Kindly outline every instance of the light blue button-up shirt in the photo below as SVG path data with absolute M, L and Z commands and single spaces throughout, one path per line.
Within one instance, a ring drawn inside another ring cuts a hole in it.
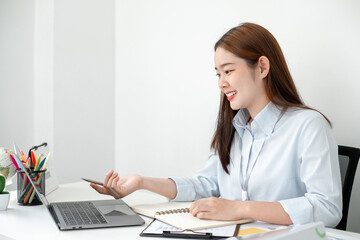
M 177 187 L 177 197 L 172 201 L 191 201 L 201 198 L 213 196 L 231 200 L 242 200 L 245 192 L 248 200 L 261 201 L 279 202 L 288 213 L 294 225 L 317 221 L 322 221 L 326 226 L 333 227 L 340 221 L 342 214 L 342 197 L 341 182 L 338 158 L 337 145 L 331 132 L 330 126 L 321 114 L 312 110 L 290 108 L 283 112 L 271 102 L 255 117 L 250 127 L 248 122 L 250 115 L 246 109 L 239 110 L 233 121 L 233 125 L 236 129 L 233 140 L 230 154 L 229 175 L 224 171 L 216 153 L 211 153 L 205 167 L 199 171 L 194 177 L 172 177 Z

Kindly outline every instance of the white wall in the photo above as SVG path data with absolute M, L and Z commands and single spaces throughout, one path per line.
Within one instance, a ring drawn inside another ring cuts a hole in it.
M 80 177 L 88 177 L 98 179 L 103 179 L 104 174 L 114 166 L 115 121 L 114 106 L 115 102 L 114 93 L 114 23 L 114 0 L 103 1 L 91 0 L 54 0 L 54 45 L 53 49 L 54 53 L 53 89 L 54 113 L 54 153 L 55 159 L 54 164 L 60 182 L 80 181 Z
M 209 152 L 210 139 L 213 133 L 219 102 L 219 92 L 213 64 L 213 46 L 217 39 L 229 29 L 244 21 L 254 22 L 264 26 L 273 33 L 281 45 L 297 86 L 307 104 L 318 109 L 328 116 L 333 123 L 335 136 L 339 144 L 360 147 L 360 130 L 357 126 L 360 119 L 360 111 L 356 110 L 360 101 L 360 94 L 357 94 L 360 84 L 356 71 L 360 63 L 360 59 L 357 55 L 360 51 L 360 14 L 360 1 L 325 1 L 289 1 L 285 0 L 273 1 L 205 0 L 201 1 L 135 0 L 116 1 L 116 169 L 122 174 L 138 173 L 152 176 L 191 175 L 205 163 Z M 353 208 L 350 213 L 350 229 L 360 231 L 360 213 Z M 359 203 L 360 195 L 352 201 Z
M 116 109 L 116 166 L 121 174 L 136 172 L 142 174 L 157 176 L 179 175 L 190 174 L 202 166 L 207 158 L 211 136 L 213 131 L 217 110 L 217 105 L 219 95 L 216 85 L 217 81 L 213 69 L 212 60 L 213 56 L 212 47 L 214 41 L 220 34 L 207 24 L 208 18 L 199 17 L 199 10 L 205 3 L 200 1 L 192 1 L 191 5 L 178 1 L 117 1 L 117 22 Z
M 34 41 L 34 1 L 8 0 L 1 0 L 0 3 L 0 107 L 1 111 L 0 124 L 0 146 L 12 149 L 14 140 L 20 146 L 27 148 L 31 147 L 33 143 L 34 125 L 33 113 L 34 95 L 33 81 L 34 79 L 34 58 L 33 60 L 34 51 L 33 47 Z
M 115 22 L 114 1 L 80 0 L 0 0 L 0 63 L 1 95 L 0 108 L 2 112 L 0 122 L 0 145 L 12 149 L 13 140 L 24 150 L 45 141 L 49 143 L 48 151 L 53 152 L 51 164 L 60 183 L 79 181 L 81 176 L 102 179 L 105 173 L 114 166 L 115 118 L 114 63 L 115 59 L 114 30 Z

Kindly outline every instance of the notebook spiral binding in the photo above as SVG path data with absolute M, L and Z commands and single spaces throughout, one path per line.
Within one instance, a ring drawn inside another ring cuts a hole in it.
M 189 208 L 183 208 L 179 209 L 175 209 L 162 211 L 157 211 L 156 214 L 157 215 L 174 214 L 175 213 L 187 213 L 191 212 L 189 210 Z

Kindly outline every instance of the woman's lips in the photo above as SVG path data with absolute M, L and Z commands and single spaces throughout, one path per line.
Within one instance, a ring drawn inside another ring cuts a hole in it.
M 234 98 L 237 93 L 237 91 L 231 91 L 226 93 L 228 101 L 230 101 Z

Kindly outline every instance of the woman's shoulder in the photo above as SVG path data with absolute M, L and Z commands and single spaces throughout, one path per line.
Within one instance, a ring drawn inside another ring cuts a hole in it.
M 321 113 L 319 111 L 312 109 L 303 108 L 297 107 L 291 107 L 287 109 L 286 113 L 291 115 L 299 117 L 312 118 L 323 117 Z
M 298 108 L 293 107 L 288 109 L 284 115 L 286 120 L 298 123 L 299 124 L 304 124 L 312 122 L 318 122 L 316 123 L 323 125 L 321 124 L 327 123 L 327 121 L 323 115 L 318 111 L 312 109 Z

